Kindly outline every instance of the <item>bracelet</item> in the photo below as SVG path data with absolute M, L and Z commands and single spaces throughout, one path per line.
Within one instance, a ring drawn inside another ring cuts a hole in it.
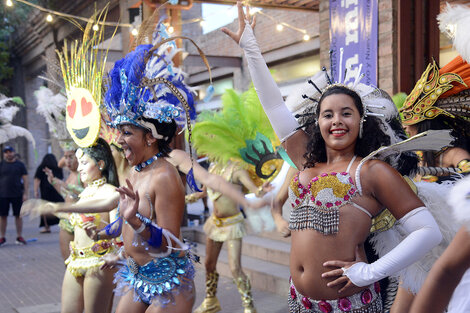
M 138 229 L 134 229 L 137 234 L 139 234 L 143 232 L 147 225 L 146 224 L 142 222 Z
M 51 185 L 55 185 L 54 177 L 51 182 Z

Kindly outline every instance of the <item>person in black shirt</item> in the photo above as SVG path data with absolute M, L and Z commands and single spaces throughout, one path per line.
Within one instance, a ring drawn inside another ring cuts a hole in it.
M 20 217 L 20 213 L 22 202 L 26 200 L 28 196 L 28 180 L 27 171 L 23 163 L 17 160 L 15 150 L 10 146 L 6 146 L 3 150 L 3 154 L 4 160 L 0 162 L 0 246 L 6 242 L 5 236 L 7 224 L 7 218 L 11 203 L 15 220 L 17 235 L 16 243 L 25 245 L 27 243 L 22 236 L 22 218 Z
M 54 177 L 61 179 L 63 178 L 63 174 L 62 169 L 58 167 L 57 160 L 53 154 L 46 154 L 37 169 L 34 178 L 34 196 L 50 202 L 62 202 L 64 201 L 63 197 L 59 194 L 51 183 L 49 183 L 48 178 L 45 172 L 45 169 L 50 169 L 52 172 Z M 53 215 L 41 215 L 39 227 L 44 227 L 45 228 L 39 232 L 44 233 L 50 233 L 50 226 L 55 225 L 59 223 L 59 219 Z

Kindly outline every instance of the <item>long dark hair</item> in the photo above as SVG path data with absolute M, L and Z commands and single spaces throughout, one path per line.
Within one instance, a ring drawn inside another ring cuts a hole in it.
M 44 156 L 39 166 L 37 167 L 40 168 L 42 170 L 46 167 L 52 170 L 58 169 L 58 163 L 56 157 L 52 154 L 49 153 Z
M 336 85 L 324 91 L 318 103 L 315 114 L 312 114 L 309 118 L 306 131 L 310 136 L 307 146 L 307 150 L 303 157 L 306 159 L 305 168 L 314 167 L 316 163 L 326 162 L 327 160 L 325 142 L 321 134 L 318 123 L 316 122 L 320 112 L 321 104 L 326 97 L 336 94 L 343 94 L 351 97 L 362 118 L 364 114 L 363 105 L 360 96 L 352 90 L 344 86 Z M 355 154 L 363 158 L 380 147 L 390 145 L 390 137 L 383 132 L 380 126 L 383 122 L 379 119 L 372 116 L 368 116 L 363 123 L 363 134 L 362 139 L 358 137 L 355 146 Z
M 84 153 L 88 155 L 97 163 L 102 160 L 104 162 L 104 166 L 101 171 L 102 175 L 106 178 L 108 183 L 118 187 L 119 183 L 118 176 L 115 163 L 112 154 L 111 150 L 107 142 L 103 138 L 98 138 L 97 142 L 93 146 L 82 149 Z

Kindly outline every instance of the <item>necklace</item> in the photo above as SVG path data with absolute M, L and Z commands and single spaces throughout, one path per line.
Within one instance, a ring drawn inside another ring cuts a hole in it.
M 100 186 L 104 185 L 107 181 L 105 177 L 98 178 L 100 179 L 95 180 L 89 184 L 88 185 L 79 196 L 81 198 L 88 198 L 93 197 L 99 188 Z
M 163 153 L 159 152 L 158 153 L 147 160 L 135 166 L 134 168 L 137 172 L 141 172 L 144 168 L 148 166 L 158 159 L 158 158 L 162 156 L 162 154 Z

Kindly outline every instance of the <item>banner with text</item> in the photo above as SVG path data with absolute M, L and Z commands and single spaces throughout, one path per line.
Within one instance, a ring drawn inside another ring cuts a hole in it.
M 362 73 L 366 76 L 360 82 L 370 85 L 377 85 L 377 56 L 378 40 L 377 36 L 378 22 L 378 11 L 377 0 L 330 0 L 330 49 L 332 50 L 331 63 L 331 68 L 335 81 L 340 82 L 339 79 L 344 80 L 344 72 L 347 67 L 348 73 L 348 80 L 343 83 L 349 83 L 354 81 L 354 77 Z M 344 49 L 343 58 L 340 57 L 340 48 Z

